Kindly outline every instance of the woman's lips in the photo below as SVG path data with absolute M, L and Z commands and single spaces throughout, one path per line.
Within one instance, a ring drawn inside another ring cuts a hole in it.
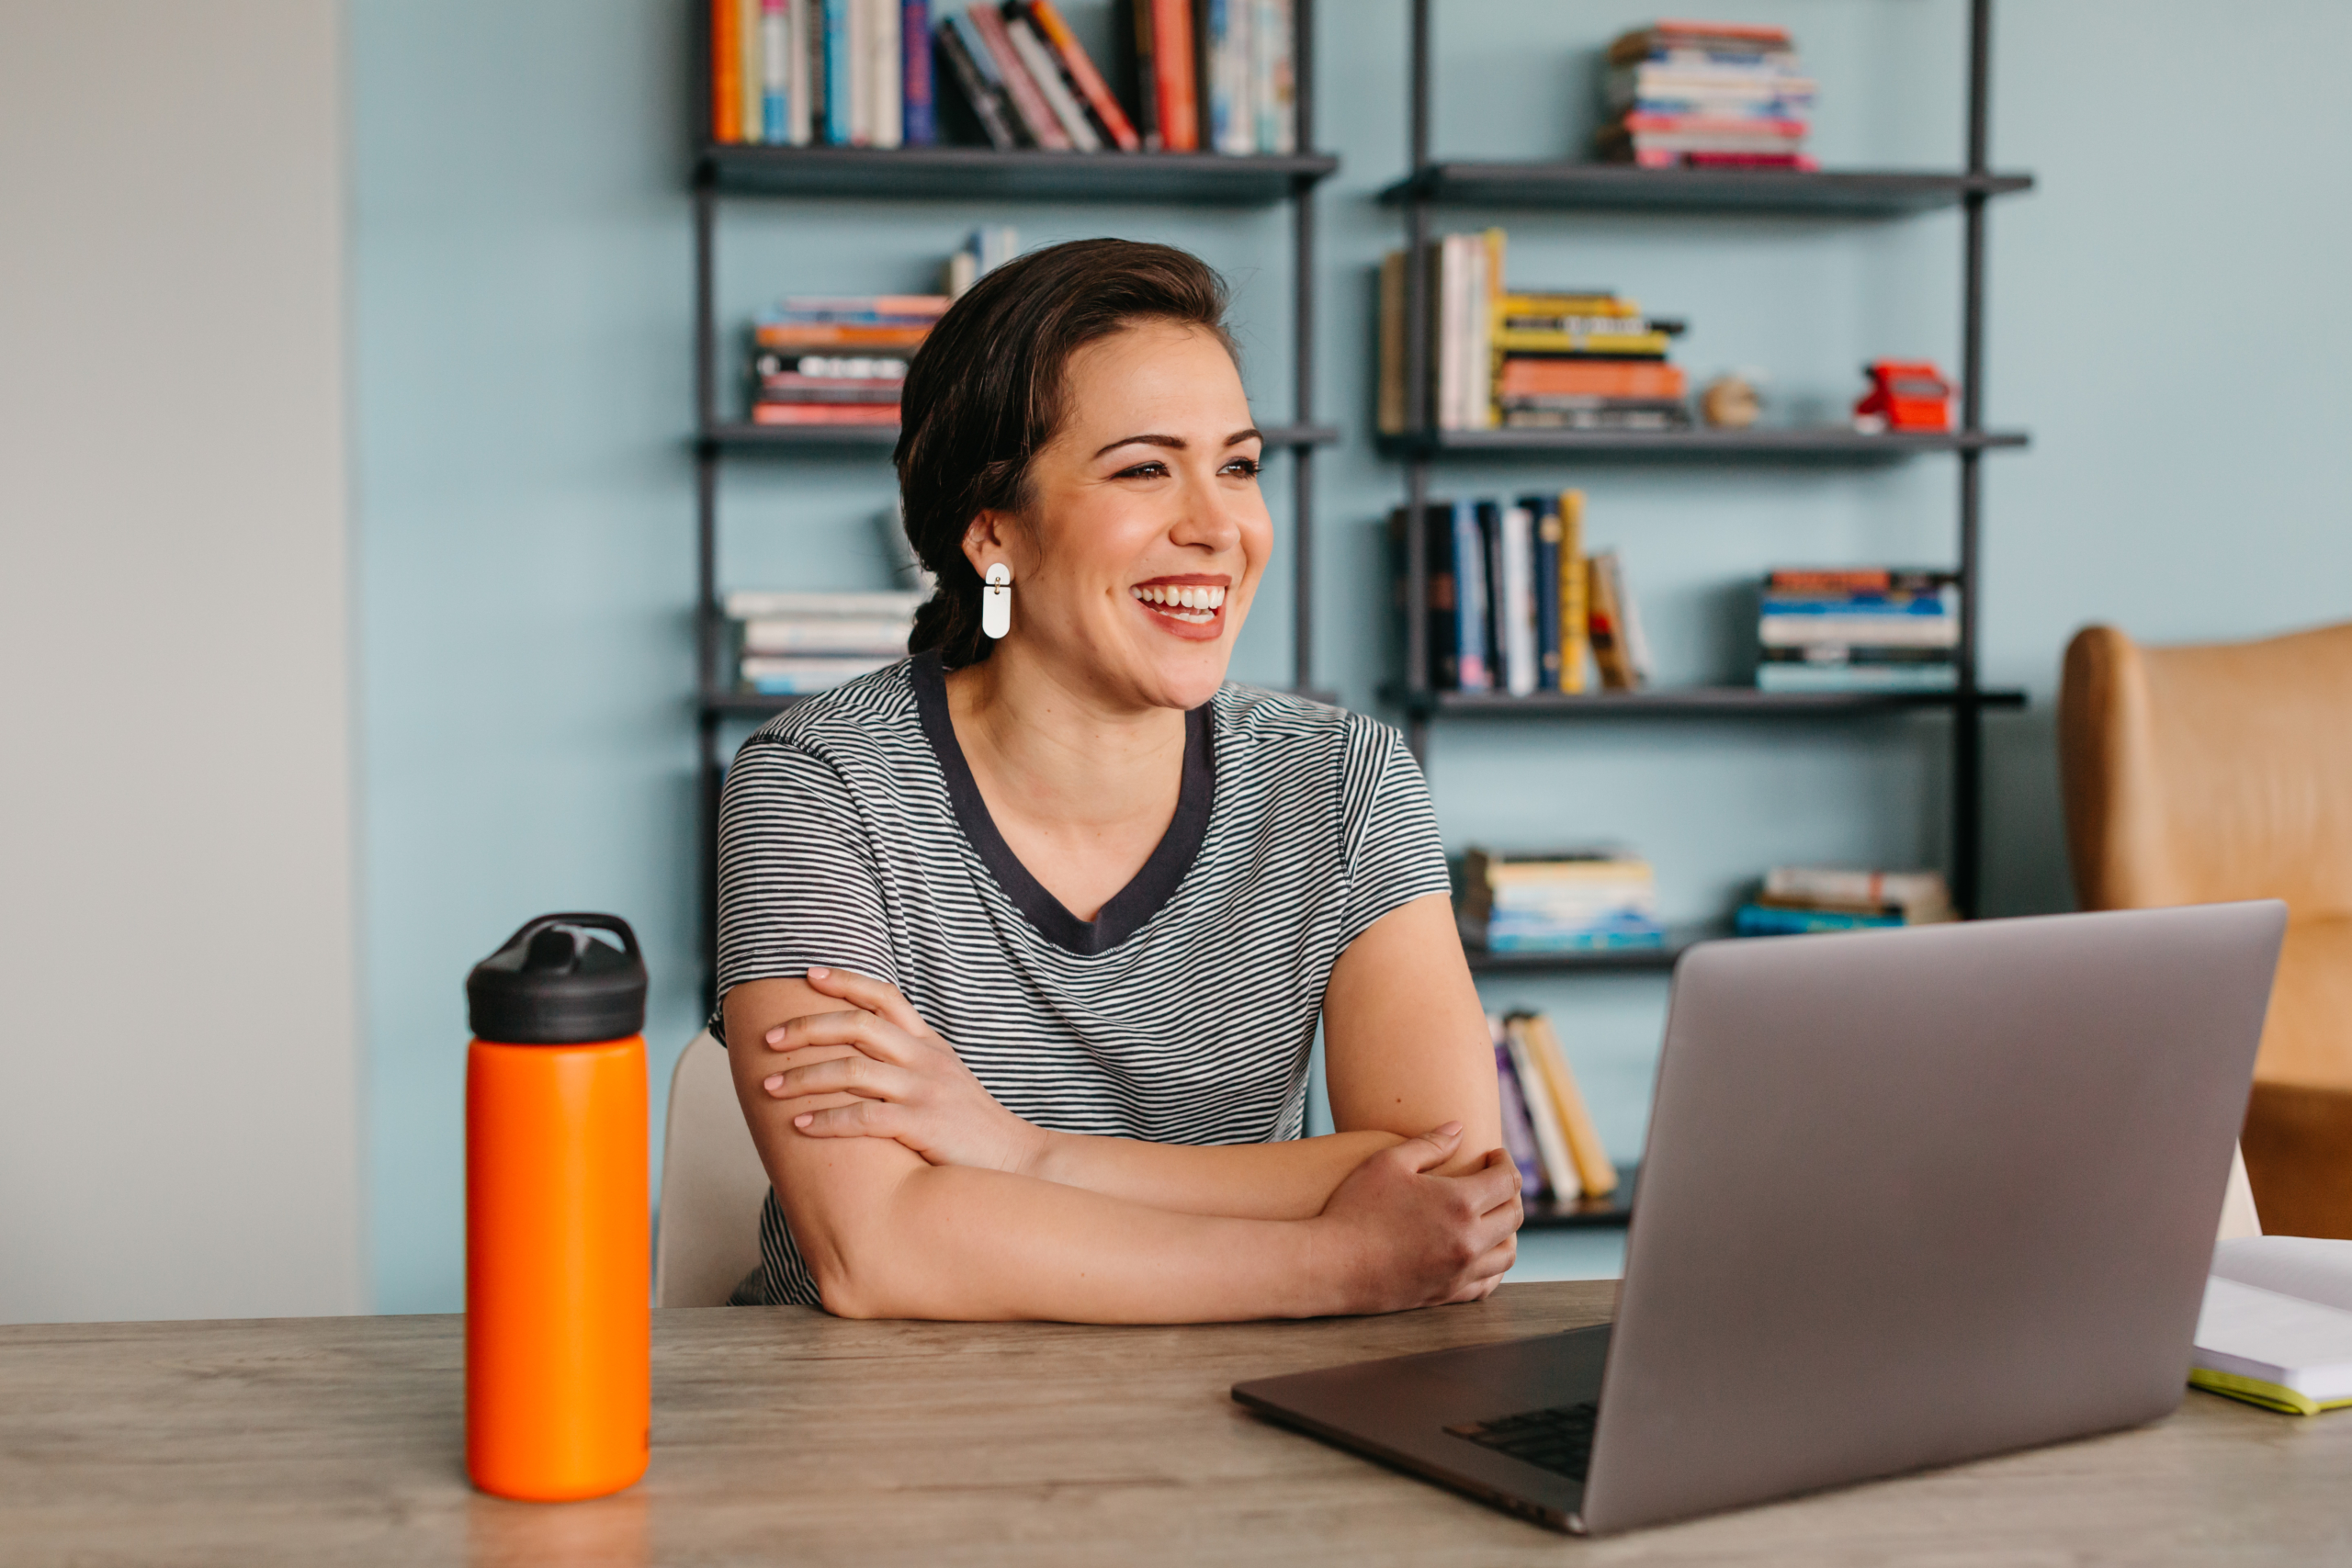
M 1156 582 L 1134 586 L 1129 592 L 1141 610 L 1161 629 L 1190 640 L 1211 640 L 1220 634 L 1227 589 L 1222 585 L 1176 582 Z

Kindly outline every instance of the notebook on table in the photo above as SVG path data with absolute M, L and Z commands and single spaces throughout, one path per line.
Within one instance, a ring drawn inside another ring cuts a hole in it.
M 2303 1415 L 2352 1404 L 2352 1240 L 2256 1235 L 2224 1242 L 2217 1246 L 2196 1333 L 2189 1381 L 2193 1385 L 2276 1410 Z

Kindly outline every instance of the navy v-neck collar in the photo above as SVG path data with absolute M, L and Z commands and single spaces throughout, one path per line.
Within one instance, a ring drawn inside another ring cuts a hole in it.
M 1140 929 L 1173 897 L 1204 841 L 1214 790 L 1213 702 L 1188 712 L 1180 795 L 1175 813 L 1162 839 L 1132 880 L 1102 906 L 1093 921 L 1081 921 L 1036 880 L 1006 842 L 989 813 L 953 728 L 940 654 L 934 649 L 915 656 L 908 671 L 922 726 L 944 776 L 958 823 L 1004 893 L 1038 931 L 1056 945 L 1082 955 L 1102 953 L 1120 944 Z

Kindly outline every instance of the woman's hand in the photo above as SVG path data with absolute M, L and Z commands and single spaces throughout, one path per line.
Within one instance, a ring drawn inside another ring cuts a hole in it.
M 1339 1292 L 1338 1313 L 1370 1314 L 1484 1299 L 1515 1260 L 1515 1235 L 1522 1217 L 1519 1172 L 1504 1150 L 1491 1150 L 1481 1167 L 1457 1178 L 1431 1174 L 1457 1152 L 1463 1125 L 1454 1122 L 1368 1157 L 1340 1183 L 1318 1218 L 1307 1223 L 1316 1238 L 1315 1257 Z
M 956 1165 L 1027 1175 L 1043 1151 L 1048 1134 L 1002 1108 L 975 1077 L 948 1043 L 928 1026 L 893 986 L 845 971 L 812 966 L 805 976 L 809 987 L 851 1004 L 844 1011 L 803 1015 L 767 1032 L 763 1041 L 772 1051 L 787 1054 L 785 1070 L 763 1077 L 762 1089 L 778 1100 L 802 1100 L 833 1097 L 835 1102 L 801 1111 L 792 1120 L 797 1130 L 810 1137 L 876 1137 L 896 1140 L 933 1165 Z

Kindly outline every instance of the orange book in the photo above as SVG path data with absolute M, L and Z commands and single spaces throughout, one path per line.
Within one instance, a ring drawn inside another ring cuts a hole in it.
M 1547 1017 L 1534 1013 L 1526 1020 L 1525 1032 L 1532 1054 L 1535 1056 L 1554 1102 L 1555 1112 L 1585 1194 L 1599 1198 L 1615 1191 L 1619 1177 L 1602 1145 L 1560 1043 Z
M 1503 359 L 1498 388 L 1498 396 L 1580 396 L 1679 400 L 1687 392 L 1683 368 L 1658 362 L 1532 358 L 1513 356 Z
M 710 10 L 710 31 L 712 43 L 711 94 L 713 115 L 712 136 L 718 144 L 735 143 L 744 141 L 741 115 L 743 87 L 741 32 L 734 0 L 712 0 Z
M 759 346 L 784 349 L 819 348 L 853 345 L 912 349 L 922 344 L 929 332 L 929 327 L 810 322 L 761 323 L 753 332 Z
M 1027 0 L 1025 13 L 1057 55 L 1077 86 L 1122 152 L 1141 151 L 1141 141 L 1125 113 L 1052 0 Z
M 1162 148 L 1170 152 L 1199 151 L 1199 121 L 1194 74 L 1194 40 L 1191 0 L 1149 0 L 1154 22 L 1153 62 Z
M 758 403 L 752 411 L 753 423 L 764 425 L 895 425 L 900 421 L 899 404 Z

